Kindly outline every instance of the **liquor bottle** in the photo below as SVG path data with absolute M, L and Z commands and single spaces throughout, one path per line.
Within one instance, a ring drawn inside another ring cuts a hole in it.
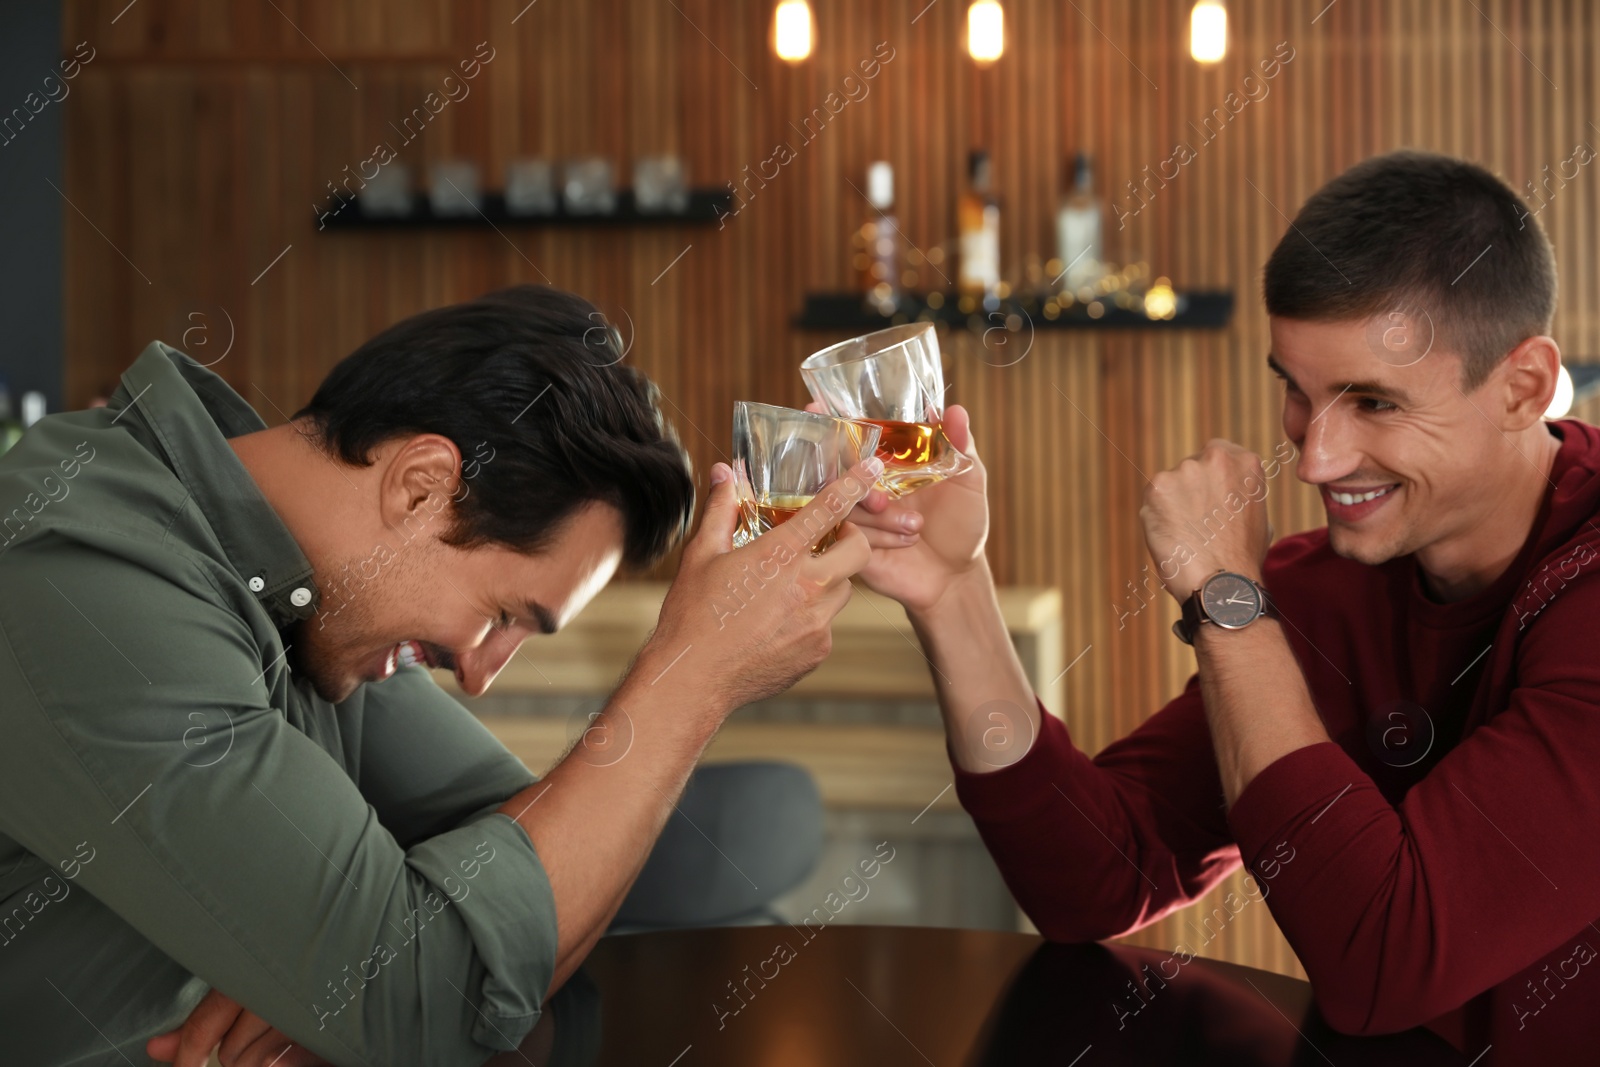
M 1103 215 L 1100 203 L 1093 193 L 1093 167 L 1088 153 L 1078 152 L 1074 160 L 1071 184 L 1061 201 L 1057 216 L 1057 245 L 1063 273 L 1060 284 L 1063 289 L 1074 292 L 1087 285 L 1092 285 L 1103 273 L 1102 226 Z
M 900 289 L 900 235 L 898 221 L 893 212 L 894 196 L 892 164 L 879 160 L 868 167 L 866 194 L 872 208 L 871 214 L 857 232 L 855 240 L 855 262 L 868 306 L 885 316 L 892 315 L 897 308 Z
M 988 152 L 977 150 L 971 153 L 969 163 L 969 188 L 960 195 L 957 207 L 959 258 L 957 289 L 961 296 L 986 300 L 997 297 L 1000 284 L 1000 204 L 991 191 L 991 172 Z
M 24 429 L 31 426 L 46 415 L 47 399 L 43 393 L 36 391 L 30 391 L 23 394 L 21 401 L 21 419 Z
M 7 451 L 22 437 L 24 426 L 13 417 L 9 387 L 4 377 L 0 375 L 0 453 Z

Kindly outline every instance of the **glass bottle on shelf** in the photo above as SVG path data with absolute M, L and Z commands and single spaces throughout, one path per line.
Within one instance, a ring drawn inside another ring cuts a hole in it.
M 24 429 L 31 426 L 45 416 L 47 412 L 47 399 L 42 392 L 30 391 L 23 394 L 21 401 L 21 419 Z
M 894 214 L 894 186 L 892 165 L 884 161 L 871 163 L 867 173 L 867 198 L 871 206 L 871 214 L 855 235 L 855 261 L 861 290 L 865 293 L 868 306 L 885 316 L 891 316 L 897 308 L 901 286 L 901 258 L 898 220 Z
M 9 384 L 4 377 L 0 375 L 0 454 L 8 451 L 22 436 L 24 427 L 13 415 Z
M 1057 253 L 1061 264 L 1058 285 L 1069 292 L 1075 292 L 1099 279 L 1105 271 L 1102 238 L 1103 211 L 1093 191 L 1093 170 L 1091 158 L 1087 153 L 1078 152 L 1073 162 L 1071 184 L 1060 203 L 1056 219 Z
M 957 202 L 957 223 L 959 257 L 957 287 L 963 303 L 982 301 L 987 305 L 997 299 L 1000 286 L 1000 203 L 993 193 L 990 160 L 987 151 L 977 150 L 971 153 L 969 160 L 969 185 Z

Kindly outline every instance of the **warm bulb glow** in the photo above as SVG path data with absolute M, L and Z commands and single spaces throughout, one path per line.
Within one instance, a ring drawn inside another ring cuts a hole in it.
M 1144 310 L 1147 317 L 1153 320 L 1165 320 L 1174 318 L 1176 311 L 1176 295 L 1167 277 L 1159 277 L 1146 293 L 1144 299 Z
M 1191 12 L 1191 55 L 1197 61 L 1203 63 L 1213 63 L 1222 59 L 1226 53 L 1227 33 L 1227 12 L 1220 0 L 1198 0 Z
M 780 0 L 774 12 L 772 36 L 774 51 L 779 58 L 792 63 L 804 61 L 812 52 L 814 36 L 814 19 L 807 0 Z
M 998 0 L 974 0 L 968 10 L 968 50 L 973 60 L 982 63 L 992 62 L 999 59 L 1004 49 L 1004 12 Z
M 1571 408 L 1574 398 L 1574 383 L 1568 370 L 1564 365 L 1560 367 L 1556 390 L 1544 416 L 1548 419 L 1557 419 L 1566 416 Z

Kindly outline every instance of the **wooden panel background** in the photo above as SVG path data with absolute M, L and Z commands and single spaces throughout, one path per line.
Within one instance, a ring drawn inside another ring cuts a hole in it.
M 305 400 L 328 367 L 371 333 L 406 314 L 519 281 L 549 281 L 597 300 L 633 339 L 629 357 L 660 383 L 700 470 L 724 454 L 733 399 L 803 400 L 797 360 L 834 338 L 791 328 L 804 291 L 849 285 L 849 235 L 867 207 L 859 190 L 871 159 L 895 163 L 902 228 L 924 250 L 947 242 L 969 147 L 990 148 L 1004 205 L 1004 260 L 1012 278 L 1022 274 L 1025 252 L 1047 250 L 1064 157 L 1081 148 L 1095 155 L 1102 189 L 1126 209 L 1127 184 L 1187 140 L 1198 155 L 1121 231 L 1109 225 L 1113 255 L 1147 259 L 1181 287 L 1236 289 L 1239 314 L 1222 333 L 1049 334 L 987 347 L 967 335 L 948 341 L 952 398 L 970 405 L 994 481 L 993 561 L 1002 582 L 1060 585 L 1068 602 L 1067 637 L 1067 721 L 1091 752 L 1133 727 L 1179 689 L 1194 663 L 1166 630 L 1175 610 L 1167 601 L 1116 625 L 1146 558 L 1135 515 L 1145 479 L 1217 434 L 1269 453 L 1282 438 L 1258 295 L 1259 269 L 1303 197 L 1365 155 L 1409 144 L 1481 160 L 1521 190 L 1596 136 L 1597 85 L 1589 59 L 1600 15 L 1582 0 L 1232 0 L 1227 60 L 1203 69 L 1186 55 L 1187 0 L 1005 0 L 1009 47 L 1000 64 L 980 72 L 964 57 L 962 0 L 812 0 L 821 31 L 817 54 L 798 69 L 776 62 L 767 45 L 771 0 L 276 0 L 67 0 L 64 51 L 87 39 L 96 50 L 67 105 L 67 392 L 74 405 L 104 391 L 150 338 L 188 346 L 275 422 Z M 382 140 L 415 168 L 452 155 L 479 161 L 494 186 L 508 158 L 602 153 L 628 169 L 637 154 L 680 152 L 698 185 L 745 179 L 784 142 L 797 157 L 768 182 L 750 182 L 744 208 L 721 227 L 409 234 L 317 233 L 313 205 Z M 1557 338 L 1576 359 L 1597 354 L 1597 179 L 1586 171 L 1552 195 L 1542 215 L 1562 268 Z M 1262 905 L 1252 904 L 1203 950 L 1210 955 L 1301 973 Z M 495 55 L 470 88 L 404 147 L 393 127 L 485 40 Z M 1283 41 L 1294 59 L 1208 143 L 1196 128 Z M 894 55 L 810 142 L 796 128 L 882 41 Z M 1283 534 L 1322 524 L 1316 496 L 1285 473 L 1274 484 L 1272 520 Z M 1163 948 L 1206 941 L 1195 915 L 1165 919 L 1132 939 Z

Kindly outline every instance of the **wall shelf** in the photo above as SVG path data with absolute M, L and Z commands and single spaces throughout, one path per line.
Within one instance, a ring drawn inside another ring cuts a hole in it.
M 640 211 L 636 206 L 632 190 L 623 189 L 616 192 L 616 211 L 604 214 L 572 214 L 560 208 L 553 214 L 531 215 L 513 213 L 507 210 L 502 193 L 486 191 L 481 212 L 461 215 L 440 215 L 433 213 L 426 193 L 415 194 L 413 212 L 406 216 L 371 216 L 364 213 L 359 200 L 350 200 L 326 216 L 324 229 L 399 229 L 516 227 L 582 226 L 599 227 L 712 223 L 729 212 L 733 195 L 721 189 L 691 189 L 687 210 L 681 213 Z
M 860 292 L 824 292 L 808 294 L 794 325 L 801 329 L 867 332 L 903 322 L 922 320 L 982 330 L 1006 324 L 1011 315 L 1032 322 L 1034 329 L 1221 329 L 1230 322 L 1235 300 L 1232 291 L 1192 291 L 1178 293 L 1182 308 L 1172 319 L 1152 320 L 1137 311 L 1110 305 L 1100 318 L 1090 318 L 1081 304 L 1060 310 L 1050 318 L 1043 299 L 1028 294 L 1004 300 L 987 310 L 980 306 L 964 312 L 956 295 L 944 293 L 939 307 L 930 306 L 927 294 L 903 294 L 894 312 L 887 316 L 868 306 Z

